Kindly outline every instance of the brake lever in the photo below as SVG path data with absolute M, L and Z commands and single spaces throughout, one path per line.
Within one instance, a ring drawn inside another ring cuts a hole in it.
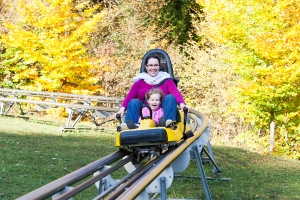
M 120 124 L 122 123 L 121 118 L 121 114 L 117 113 L 119 114 L 116 114 L 116 118 Z

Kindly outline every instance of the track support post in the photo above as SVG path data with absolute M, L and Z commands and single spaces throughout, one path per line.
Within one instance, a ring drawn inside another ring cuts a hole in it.
M 80 112 L 79 116 L 75 119 L 75 120 L 72 126 L 73 129 L 75 126 L 83 116 L 86 112 L 88 110 L 84 109 Z
M 199 155 L 197 146 L 194 146 L 192 147 L 193 151 L 197 164 L 200 174 L 200 176 L 207 200 L 211 200 L 212 199 L 211 196 L 210 191 L 208 185 L 208 184 L 204 171 L 202 163 L 201 156 Z M 201 144 L 200 147 L 202 147 Z
M 11 109 L 15 103 L 16 102 L 9 102 L 9 104 L 8 108 L 4 111 L 4 115 L 8 115 L 7 114 Z
M 166 182 L 166 178 L 165 177 L 161 177 L 160 180 L 161 194 L 161 200 L 167 200 L 167 195 Z
M 105 191 L 106 184 L 106 180 L 105 179 L 101 179 L 99 183 L 98 194 L 99 195 L 103 192 Z

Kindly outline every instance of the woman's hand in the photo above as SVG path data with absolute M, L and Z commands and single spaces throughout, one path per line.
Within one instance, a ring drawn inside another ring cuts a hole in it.
M 179 103 L 181 104 L 179 105 L 181 110 L 183 111 L 183 108 L 187 108 L 189 111 L 189 107 L 185 104 L 183 103 Z
M 120 107 L 119 111 L 114 115 L 117 116 L 115 115 L 120 114 L 121 118 L 124 114 L 125 112 L 125 107 Z

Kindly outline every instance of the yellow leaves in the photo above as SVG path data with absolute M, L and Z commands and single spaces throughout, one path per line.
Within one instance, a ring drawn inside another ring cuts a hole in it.
M 218 43 L 226 46 L 227 50 L 226 54 L 223 58 L 229 65 L 234 66 L 237 76 L 233 94 L 238 94 L 237 97 L 239 103 L 233 107 L 244 112 L 240 114 L 245 116 L 247 120 L 255 121 L 255 128 L 260 128 L 266 125 L 270 122 L 270 112 L 275 115 L 276 130 L 283 129 L 288 132 L 291 137 L 298 133 L 293 124 L 299 124 L 300 117 L 297 111 L 300 106 L 299 96 L 300 92 L 299 84 L 300 72 L 299 56 L 300 48 L 300 25 L 299 21 L 300 17 L 300 2 L 293 0 L 283 0 L 275 2 L 271 0 L 254 0 L 250 1 L 230 0 L 203 0 L 198 2 L 205 7 L 205 18 L 207 21 L 207 30 L 204 30 L 206 35 Z M 280 148 L 277 144 L 276 148 Z
M 219 0 L 211 1 L 207 0 L 197 2 L 204 3 L 206 15 L 209 22 L 209 35 L 216 41 L 227 44 L 231 53 L 229 61 L 238 66 L 238 73 L 243 73 L 243 77 L 249 77 L 254 76 L 258 82 L 268 85 L 279 85 L 287 81 L 292 76 L 294 77 L 289 69 L 294 67 L 298 61 L 300 41 L 299 31 L 300 31 L 299 15 L 300 11 L 300 6 L 299 2 L 285 0 L 276 2 L 276 4 L 269 1 L 260 0 L 252 1 Z M 251 71 L 247 76 L 245 69 Z M 267 62 L 265 64 L 257 62 Z
M 25 79 L 29 79 L 33 80 L 37 78 L 38 76 L 38 70 L 36 66 L 32 66 L 23 70 L 18 71 L 18 73 L 16 73 L 13 77 L 13 81 L 15 82 L 19 82 L 21 80 Z
M 299 4 L 294 1 L 279 1 L 275 4 L 272 4 L 268 1 L 238 1 L 220 0 L 218 1 L 205 1 L 205 11 L 209 22 L 208 31 L 209 35 L 217 41 L 224 43 L 232 43 L 242 45 L 247 45 L 249 49 L 258 53 L 258 55 L 273 62 L 278 62 L 283 59 L 288 54 L 292 54 L 295 52 L 292 59 L 296 60 L 295 56 L 299 45 L 299 15 L 300 11 Z M 212 2 L 208 4 L 207 2 Z
M 98 81 L 93 76 L 94 67 L 91 62 L 91 59 L 87 52 L 86 46 L 89 41 L 89 36 L 95 29 L 103 14 L 94 13 L 98 7 L 89 7 L 93 4 L 82 6 L 80 11 L 73 6 L 73 1 L 69 0 L 62 1 L 58 0 L 46 0 L 48 1 L 34 0 L 30 1 L 20 0 L 16 11 L 19 17 L 14 23 L 5 22 L 5 27 L 8 34 L 1 36 L 1 40 L 5 45 L 5 47 L 18 51 L 18 60 L 24 64 L 25 69 L 18 72 L 13 79 L 23 84 L 32 84 L 32 79 L 38 90 L 70 92 L 76 86 L 77 90 L 90 89 L 95 90 L 95 87 L 89 87 Z M 39 68 L 32 67 L 33 62 L 38 64 Z

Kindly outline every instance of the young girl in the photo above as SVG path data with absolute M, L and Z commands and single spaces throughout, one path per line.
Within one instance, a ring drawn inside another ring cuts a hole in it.
M 160 118 L 164 116 L 164 114 L 163 109 L 161 105 L 164 95 L 164 93 L 158 88 L 151 88 L 145 95 L 145 101 L 146 99 L 152 111 L 152 118 L 154 121 L 157 126 L 159 123 Z M 136 128 L 140 125 L 138 124 L 134 124 L 133 121 L 130 121 L 126 123 L 121 123 L 121 130 L 126 130 L 130 128 L 131 129 Z M 142 116 L 145 117 L 150 116 L 150 113 L 149 108 L 145 107 L 142 110 Z M 138 121 L 139 124 L 141 120 L 141 116 Z
M 158 88 L 153 88 L 147 92 L 145 96 L 146 99 L 152 111 L 152 118 L 154 121 L 157 126 L 159 123 L 160 118 L 164 116 L 164 114 L 163 109 L 161 105 L 164 95 L 162 91 Z M 147 117 L 145 116 L 150 116 L 150 112 L 148 108 L 146 107 L 145 106 L 142 110 L 142 116 Z M 139 122 L 141 119 L 140 117 Z

